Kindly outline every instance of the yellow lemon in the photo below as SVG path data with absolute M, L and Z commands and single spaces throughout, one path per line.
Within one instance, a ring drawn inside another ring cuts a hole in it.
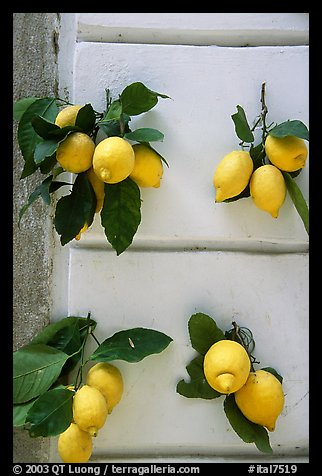
M 108 415 L 108 409 L 106 401 L 101 392 L 95 388 L 84 384 L 75 394 L 73 400 L 73 418 L 75 423 L 83 430 L 87 432 L 92 436 L 97 436 L 98 429 L 102 428 Z
M 123 383 L 123 379 L 121 373 L 118 368 L 108 363 L 100 362 L 95 365 L 88 371 L 86 379 L 86 384 L 93 387 L 97 388 L 104 396 L 106 400 L 108 407 L 108 413 L 111 413 L 113 408 L 119 403 L 122 397 L 124 387 Z
M 124 139 L 120 137 L 115 136 L 109 137 L 103 140 L 96 146 L 93 158 L 93 166 L 95 174 L 104 182 L 110 184 L 117 183 L 128 177 L 134 168 L 135 156 L 132 146 Z
M 248 377 L 250 370 L 250 359 L 244 347 L 236 341 L 225 339 L 217 342 L 211 346 L 205 355 L 204 362 L 204 372 L 206 379 L 210 386 L 220 393 L 229 394 L 235 392 L 244 385 Z
M 250 185 L 250 193 L 256 206 L 262 210 L 270 213 L 272 217 L 277 218 L 280 208 L 284 202 L 286 195 L 286 190 L 287 192 L 285 181 L 281 171 L 273 165 L 268 164 L 258 167 L 251 176 Z
M 278 379 L 271 373 L 264 370 L 259 370 L 255 372 L 251 372 L 244 386 L 235 393 L 235 400 L 237 405 L 246 418 L 253 422 L 266 427 L 270 431 L 274 431 L 277 419 L 282 411 L 284 404 L 284 397 L 282 385 Z
M 56 152 L 56 158 L 59 163 L 67 172 L 78 173 L 88 170 L 91 166 L 95 147 L 95 143 L 93 141 L 87 134 L 79 132 L 73 132 L 64 139 L 60 144 Z
M 102 208 L 104 200 L 105 194 L 104 183 L 95 173 L 93 167 L 92 167 L 86 171 L 87 176 L 94 190 L 96 197 L 97 202 L 96 204 L 96 208 L 95 213 L 99 213 Z
M 56 117 L 55 122 L 55 124 L 62 128 L 63 127 L 71 125 L 75 125 L 76 118 L 79 110 L 83 107 L 79 105 L 71 105 L 64 108 L 60 111 Z
M 147 146 L 143 144 L 135 144 L 133 148 L 135 155 L 135 161 L 134 168 L 129 177 L 141 187 L 153 187 L 158 188 L 163 174 L 163 165 L 161 160 L 158 154 L 154 150 Z
M 265 141 L 265 151 L 270 162 L 283 171 L 292 172 L 305 167 L 308 152 L 307 147 L 303 139 L 293 136 L 288 136 L 281 138 L 275 137 L 268 135 Z
M 59 435 L 58 442 L 58 451 L 61 458 L 64 463 L 84 463 L 88 462 L 92 453 L 92 438 L 89 433 L 82 430 L 74 423 L 71 424 L 64 432 Z
M 249 153 L 250 152 L 239 150 L 241 151 L 233 151 L 226 155 L 219 163 L 214 174 L 213 183 L 216 190 L 216 202 L 220 202 L 238 195 L 246 188 L 253 171 L 253 162 Z

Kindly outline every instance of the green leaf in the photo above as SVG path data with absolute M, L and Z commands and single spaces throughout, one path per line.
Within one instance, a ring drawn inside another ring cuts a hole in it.
M 16 427 L 20 427 L 25 425 L 27 415 L 30 409 L 33 405 L 37 399 L 38 398 L 35 398 L 25 403 L 13 406 L 13 426 Z
M 308 206 L 302 193 L 300 189 L 294 180 L 289 173 L 282 171 L 286 183 L 287 189 L 294 204 L 302 220 L 308 235 L 309 235 L 309 211 Z
M 76 117 L 75 126 L 85 133 L 88 133 L 92 131 L 95 125 L 96 119 L 95 113 L 91 104 L 85 104 L 78 112 Z
M 235 401 L 234 395 L 230 394 L 225 398 L 224 403 L 224 410 L 229 422 L 234 430 L 241 439 L 246 443 L 255 443 L 258 450 L 264 453 L 271 454 L 273 453 L 272 449 L 270 445 L 268 433 L 264 427 L 254 423 L 248 420 L 242 413 L 239 409 Z
M 55 119 L 58 109 L 54 99 L 50 98 L 43 98 L 35 101 L 26 109 L 21 118 L 18 128 L 18 141 L 25 163 L 21 178 L 24 178 L 33 173 L 37 167 L 34 161 L 34 154 L 36 146 L 38 143 L 42 142 L 42 138 L 35 132 L 31 120 L 37 115 L 41 116 L 50 121 Z
M 29 434 L 32 437 L 37 437 L 41 436 L 45 437 L 58 435 L 67 429 L 71 422 L 73 417 L 72 406 L 74 392 L 70 391 L 65 388 L 57 387 L 46 392 L 40 396 L 30 409 L 26 419 L 26 423 L 30 423 Z
M 209 348 L 217 341 L 226 339 L 224 334 L 222 330 L 218 327 L 215 321 L 209 316 L 203 313 L 196 313 L 190 317 L 188 323 L 188 327 L 191 343 L 193 348 L 198 352 L 203 355 L 205 355 Z
M 24 113 L 32 103 L 39 99 L 38 97 L 27 97 L 19 100 L 14 103 L 13 108 L 13 116 L 15 120 L 20 121 L 21 118 Z
M 26 402 L 38 396 L 48 389 L 55 381 L 58 377 L 64 364 L 68 358 L 66 354 L 49 346 L 41 344 L 30 344 L 13 353 L 13 403 L 18 404 Z
M 164 139 L 164 134 L 157 130 L 152 128 L 139 128 L 134 131 L 124 134 L 125 138 L 130 140 L 135 141 L 142 143 L 146 142 L 161 141 Z
M 72 192 L 68 195 L 60 198 L 56 206 L 54 223 L 57 232 L 61 237 L 60 241 L 63 246 L 76 237 L 86 222 L 89 227 L 92 223 L 94 218 L 96 205 L 96 197 L 92 186 L 89 181 L 85 172 L 78 174 L 72 188 Z
M 253 146 L 253 144 L 251 145 L 249 153 L 253 161 L 254 166 L 254 170 L 253 171 L 259 167 L 265 164 L 265 158 L 266 156 L 265 149 L 262 143 L 260 143 L 256 146 Z
M 120 96 L 120 100 L 122 105 L 122 111 L 130 116 L 134 115 L 138 115 L 151 109 L 156 105 L 158 101 L 158 97 L 169 98 L 169 96 L 155 92 L 146 87 L 143 83 L 139 82 L 135 82 L 126 87 L 123 91 Z
M 132 242 L 141 220 L 141 207 L 140 190 L 136 183 L 128 178 L 116 184 L 105 184 L 105 195 L 103 207 L 100 213 L 101 217 L 101 222 L 104 229 L 107 239 L 116 251 L 119 256 Z
M 269 131 L 269 135 L 276 137 L 281 138 L 288 136 L 294 136 L 309 141 L 309 133 L 308 129 L 304 123 L 298 120 L 289 120 L 277 125 Z
M 116 121 L 120 120 L 122 113 L 122 106 L 120 100 L 116 100 L 111 103 L 105 116 L 103 119 L 103 121 L 105 121 L 116 120 Z
M 254 136 L 252 132 L 248 123 L 244 109 L 239 105 L 237 105 L 237 113 L 233 114 L 231 117 L 235 125 L 235 131 L 238 137 L 244 142 L 250 143 L 254 142 Z
M 52 121 L 49 120 L 41 116 L 37 115 L 36 115 L 32 118 L 31 122 L 34 129 L 37 134 L 41 137 L 46 140 L 52 139 L 55 135 L 59 135 L 63 137 L 62 133 L 62 129 Z
M 188 398 L 192 398 L 213 399 L 222 396 L 222 394 L 213 389 L 208 383 L 205 377 L 203 369 L 203 365 L 204 357 L 200 355 L 195 358 L 188 364 L 186 368 L 188 373 L 191 378 L 189 382 L 185 382 L 184 380 L 179 381 L 176 388 L 176 392 Z
M 159 353 L 165 349 L 169 345 L 172 340 L 173 339 L 161 332 L 151 329 L 139 327 L 118 332 L 103 342 L 88 359 L 103 362 L 108 362 L 114 360 L 123 360 L 131 363 L 140 361 L 149 355 Z
M 46 158 L 53 156 L 55 153 L 60 143 L 54 140 L 45 140 L 45 141 L 38 143 L 35 148 L 34 157 L 34 161 L 36 165 L 40 165 L 41 163 L 45 161 Z

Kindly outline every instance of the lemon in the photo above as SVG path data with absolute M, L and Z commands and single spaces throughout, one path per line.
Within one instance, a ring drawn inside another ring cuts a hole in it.
M 93 141 L 87 134 L 79 132 L 73 132 L 64 139 L 60 144 L 56 152 L 56 158 L 59 163 L 67 172 L 78 173 L 88 170 L 91 166 L 95 147 L 95 143 Z
M 101 392 L 95 388 L 84 384 L 75 394 L 73 400 L 73 414 L 74 422 L 83 430 L 87 432 L 92 436 L 97 436 L 98 429 L 102 428 L 108 415 L 108 409 L 106 401 Z
M 80 429 L 75 423 L 71 423 L 69 427 L 65 431 L 59 435 L 58 442 L 58 451 L 61 458 L 63 462 L 68 463 L 84 463 L 88 462 L 92 453 L 92 438 L 90 434 Z
M 225 339 L 217 342 L 211 346 L 205 355 L 204 362 L 204 372 L 206 379 L 210 386 L 220 393 L 229 394 L 235 392 L 244 385 L 248 377 L 250 370 L 250 359 L 244 347 L 236 341 Z
M 76 118 L 79 110 L 83 107 L 79 105 L 71 105 L 64 108 L 60 111 L 56 117 L 55 122 L 55 124 L 62 128 L 63 127 L 71 125 L 75 125 Z
M 277 218 L 280 208 L 284 202 L 286 195 L 286 186 L 284 178 L 281 171 L 273 165 L 268 164 L 258 167 L 251 176 L 250 185 L 250 193 L 256 206 L 264 211 L 271 213 L 272 217 Z
M 109 137 L 103 140 L 96 146 L 93 158 L 93 166 L 95 174 L 104 182 L 110 184 L 117 183 L 128 177 L 134 168 L 135 156 L 132 146 L 124 139 L 120 137 L 115 136 Z
M 102 208 L 104 200 L 105 195 L 105 191 L 104 187 L 105 185 L 103 181 L 99 179 L 99 178 L 95 173 L 93 167 L 92 167 L 86 171 L 87 176 L 94 190 L 96 196 L 96 200 L 97 200 L 95 212 L 99 213 Z
M 253 162 L 249 153 L 250 152 L 239 150 L 241 151 L 233 151 L 226 155 L 219 163 L 214 174 L 213 183 L 216 190 L 216 202 L 220 202 L 238 195 L 244 190 L 248 183 L 253 171 Z
M 147 146 L 143 144 L 135 144 L 133 148 L 135 155 L 135 161 L 134 168 L 129 177 L 141 187 L 153 187 L 157 188 L 160 187 L 160 181 L 162 177 L 163 173 L 163 167 L 162 162 L 158 154 L 154 150 Z
M 237 405 L 246 418 L 253 422 L 266 427 L 270 431 L 274 431 L 277 419 L 282 411 L 284 404 L 284 397 L 282 385 L 278 379 L 271 373 L 264 370 L 259 370 L 255 372 L 251 372 L 244 386 L 235 393 L 235 400 Z
M 303 139 L 293 136 L 288 136 L 281 138 L 275 137 L 268 135 L 265 141 L 265 151 L 270 162 L 281 170 L 289 172 L 296 171 L 305 167 L 308 152 L 307 147 Z
M 96 364 L 91 368 L 87 374 L 86 380 L 86 384 L 93 387 L 97 388 L 104 396 L 106 400 L 108 407 L 108 413 L 111 413 L 113 409 L 120 401 L 122 397 L 124 387 L 123 383 L 123 379 L 121 373 L 118 368 L 108 363 L 101 362 Z

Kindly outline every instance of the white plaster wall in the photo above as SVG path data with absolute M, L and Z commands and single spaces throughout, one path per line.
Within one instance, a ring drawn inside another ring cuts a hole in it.
M 98 216 L 90 231 L 79 241 L 62 248 L 57 244 L 54 263 L 53 318 L 91 313 L 98 322 L 98 336 L 101 340 L 119 330 L 139 326 L 151 327 L 169 334 L 174 340 L 163 354 L 149 357 L 137 364 L 117 363 L 124 375 L 125 391 L 123 401 L 115 410 L 95 441 L 93 457 L 100 461 L 124 461 L 140 457 L 198 460 L 202 457 L 212 461 L 232 461 L 239 457 L 265 459 L 254 446 L 243 443 L 232 430 L 223 412 L 221 399 L 211 402 L 186 399 L 175 392 L 176 382 L 186 376 L 185 368 L 192 355 L 186 323 L 192 314 L 199 311 L 210 315 L 226 330 L 233 319 L 252 330 L 256 341 L 256 356 L 263 366 L 274 366 L 284 377 L 286 404 L 275 432 L 270 436 L 275 458 L 299 460 L 308 454 L 308 239 L 302 223 L 288 196 L 277 221 L 255 207 L 250 198 L 227 204 L 214 204 L 213 173 L 222 156 L 239 145 L 231 118 L 238 104 L 243 106 L 250 121 L 260 112 L 260 86 L 265 80 L 267 91 L 268 120 L 279 122 L 289 119 L 299 119 L 308 125 L 308 14 L 152 14 L 82 13 L 62 15 L 60 62 L 62 94 L 67 88 L 74 103 L 91 102 L 96 110 L 104 110 L 105 88 L 109 88 L 115 98 L 130 82 L 141 81 L 151 89 L 171 96 L 170 100 L 161 100 L 152 111 L 132 119 L 131 127 L 155 127 L 165 134 L 164 142 L 154 145 L 168 161 L 160 189 L 142 189 L 142 222 L 130 248 L 118 257 L 105 240 Z M 308 165 L 297 180 L 308 201 Z M 54 439 L 52 459 L 58 461 Z

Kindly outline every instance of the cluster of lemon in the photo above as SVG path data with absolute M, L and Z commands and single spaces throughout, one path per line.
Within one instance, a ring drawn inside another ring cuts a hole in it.
M 210 386 L 217 391 L 224 394 L 229 394 L 234 393 L 235 401 L 238 407 L 245 417 L 252 422 L 266 427 L 270 431 L 274 431 L 277 419 L 282 411 L 284 404 L 284 395 L 281 382 L 273 374 L 265 370 L 251 371 L 251 367 L 249 355 L 243 346 L 237 342 L 228 340 L 221 340 L 212 345 L 207 352 L 204 359 L 204 371 L 205 377 Z
M 214 186 L 216 190 L 216 202 L 220 202 L 235 197 L 245 190 L 248 184 L 250 188 L 250 194 L 256 206 L 262 210 L 267 212 L 275 218 L 277 218 L 280 209 L 284 202 L 287 190 L 284 178 L 282 172 L 295 172 L 305 167 L 308 152 L 304 140 L 295 136 L 277 137 L 268 134 L 265 141 L 265 151 L 270 163 L 260 166 L 254 170 L 254 164 L 249 152 L 243 150 L 230 152 L 221 160 L 216 169 L 213 179 Z
M 163 165 L 159 155 L 151 148 L 144 144 L 136 144 L 132 145 L 126 140 L 118 136 L 112 136 L 103 140 L 96 145 L 88 134 L 81 132 L 72 132 L 62 141 L 57 150 L 56 156 L 57 160 L 64 170 L 74 173 L 86 172 L 87 176 L 93 187 L 97 199 L 96 214 L 101 210 L 104 200 L 104 183 L 113 184 L 123 181 L 129 176 L 139 187 L 153 187 L 158 188 L 163 174 Z M 60 127 L 75 125 L 77 115 L 82 106 L 72 105 L 64 108 L 59 112 L 54 123 Z M 79 234 L 76 238 L 79 239 L 81 235 L 88 227 L 85 223 Z
M 73 420 L 70 425 L 64 432 L 59 435 L 58 442 L 58 452 L 63 462 L 68 463 L 86 463 L 90 458 L 93 449 L 92 438 L 97 436 L 98 432 L 104 425 L 108 416 L 120 401 L 122 397 L 124 388 L 122 375 L 118 368 L 108 363 L 101 362 L 94 365 L 88 372 L 86 378 L 86 383 L 77 390 L 73 398 Z M 73 392 L 73 386 L 69 388 Z

